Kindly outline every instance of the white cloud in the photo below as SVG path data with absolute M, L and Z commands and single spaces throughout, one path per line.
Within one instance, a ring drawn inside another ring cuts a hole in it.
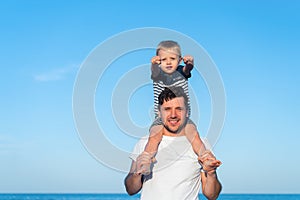
M 44 82 L 53 81 L 63 80 L 68 74 L 72 73 L 79 68 L 75 65 L 73 65 L 71 66 L 60 68 L 54 69 L 50 71 L 42 73 L 33 76 L 36 81 Z

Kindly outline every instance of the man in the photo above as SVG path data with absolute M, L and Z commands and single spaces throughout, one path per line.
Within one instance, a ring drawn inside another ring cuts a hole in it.
M 205 150 L 200 157 L 200 165 L 191 145 L 185 135 L 185 129 L 188 113 L 187 98 L 181 87 L 177 88 L 165 88 L 158 97 L 159 105 L 159 114 L 163 122 L 163 137 L 159 145 L 157 153 L 154 161 L 147 152 L 143 152 L 145 146 L 147 142 L 147 138 L 143 138 L 137 143 L 131 156 L 132 162 L 130 171 L 125 179 L 125 183 L 126 191 L 131 195 L 138 193 L 142 188 L 141 199 L 146 200 L 177 200 L 194 200 L 198 199 L 198 194 L 200 190 L 200 185 L 202 185 L 202 193 L 209 199 L 216 199 L 221 191 L 221 185 L 217 177 L 216 168 L 222 163 L 209 151 Z

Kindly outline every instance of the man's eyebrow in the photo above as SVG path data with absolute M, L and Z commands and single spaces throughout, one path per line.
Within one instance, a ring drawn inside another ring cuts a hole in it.
M 175 108 L 177 109 L 184 109 L 186 107 L 182 106 L 178 106 L 178 107 Z

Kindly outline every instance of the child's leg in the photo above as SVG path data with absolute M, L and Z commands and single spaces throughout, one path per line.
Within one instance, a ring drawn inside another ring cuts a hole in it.
M 194 151 L 197 155 L 199 157 L 206 149 L 204 144 L 200 138 L 200 137 L 197 130 L 196 126 L 192 123 L 187 123 L 185 129 L 185 133 L 187 138 L 192 145 Z
M 150 128 L 150 132 L 149 136 L 148 141 L 145 147 L 145 151 L 151 154 L 151 155 L 153 158 L 156 153 L 158 148 L 158 146 L 162 139 L 162 132 L 163 126 L 161 125 L 154 125 Z

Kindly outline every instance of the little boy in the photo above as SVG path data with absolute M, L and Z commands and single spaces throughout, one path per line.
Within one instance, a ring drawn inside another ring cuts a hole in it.
M 147 143 L 145 148 L 145 152 L 150 153 L 151 157 L 154 157 L 157 151 L 159 143 L 161 142 L 162 136 L 163 123 L 158 115 L 158 97 L 162 90 L 166 87 L 179 86 L 183 88 L 183 89 L 189 99 L 188 88 L 188 80 L 191 76 L 191 71 L 194 65 L 194 60 L 192 56 L 187 56 L 181 57 L 181 49 L 177 42 L 168 40 L 160 42 L 158 46 L 156 51 L 156 55 L 151 60 L 151 70 L 152 72 L 151 77 L 153 81 L 154 99 L 154 104 L 155 120 L 150 128 L 150 135 Z M 194 151 L 199 159 L 200 152 L 204 152 L 205 148 L 200 138 L 195 124 L 188 118 L 187 123 L 185 129 L 185 133 L 187 138 L 192 145 Z M 190 100 L 188 100 L 188 117 L 190 116 Z M 182 60 L 185 65 L 183 66 L 179 64 Z

